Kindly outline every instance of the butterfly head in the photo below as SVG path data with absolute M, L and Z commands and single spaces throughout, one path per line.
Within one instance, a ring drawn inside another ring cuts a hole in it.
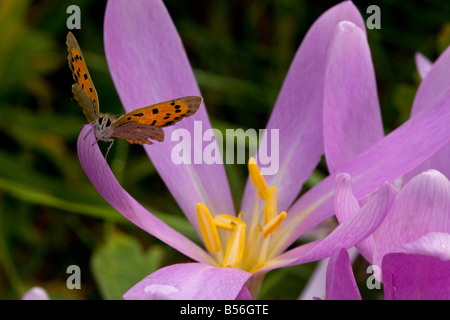
M 99 116 L 97 120 L 93 122 L 95 129 L 96 133 L 96 137 L 101 140 L 105 140 L 110 138 L 112 133 L 111 126 L 116 120 L 116 119 L 113 115 L 105 114 L 99 114 Z

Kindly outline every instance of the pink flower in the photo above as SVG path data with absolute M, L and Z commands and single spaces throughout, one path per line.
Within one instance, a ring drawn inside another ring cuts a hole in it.
M 382 130 L 372 130 L 382 124 L 374 109 L 368 114 L 358 112 L 356 124 L 361 131 L 361 144 L 333 166 L 353 177 L 358 199 L 378 191 L 358 213 L 351 216 L 325 239 L 287 250 L 290 245 L 304 233 L 333 215 L 334 173 L 296 200 L 302 186 L 318 163 L 324 151 L 324 136 L 330 123 L 329 112 L 336 112 L 324 106 L 330 97 L 324 95 L 334 81 L 340 86 L 339 79 L 329 80 L 330 69 L 338 66 L 331 63 L 344 50 L 359 49 L 366 40 L 362 17 L 351 2 L 343 2 L 324 13 L 314 24 L 305 37 L 292 63 L 266 128 L 279 130 L 280 169 L 276 175 L 261 176 L 257 163 L 249 164 L 250 173 L 239 212 L 244 214 L 236 214 L 223 165 L 213 164 L 175 165 L 171 159 L 171 151 L 176 143 L 170 140 L 144 148 L 161 177 L 206 246 L 201 247 L 168 226 L 145 209 L 120 186 L 97 146 L 93 132 L 86 136 L 91 126 L 84 127 L 79 136 L 78 149 L 81 165 L 96 189 L 117 210 L 136 225 L 197 262 L 169 266 L 156 271 L 137 284 L 123 296 L 127 299 L 242 299 L 256 297 L 263 277 L 269 270 L 314 261 L 329 256 L 342 247 L 348 248 L 368 237 L 383 220 L 394 199 L 395 191 L 386 181 L 392 181 L 405 174 L 448 143 L 450 112 L 448 99 L 430 100 L 430 107 L 384 138 Z M 113 80 L 126 111 L 130 111 L 138 107 L 187 95 L 201 95 L 181 41 L 166 9 L 161 0 L 136 1 L 110 0 L 106 9 L 104 30 L 106 55 Z M 211 127 L 205 107 L 201 107 L 198 113 L 175 126 L 193 132 L 194 121 L 202 121 L 203 132 Z M 359 91 L 352 93 L 363 101 L 376 99 L 376 95 Z M 354 82 L 358 83 L 366 74 L 363 67 L 357 63 Z M 350 35 L 349 48 L 344 48 L 336 41 L 346 41 Z M 171 135 L 173 128 L 164 128 L 167 138 Z M 368 136 L 363 133 L 367 126 Z
M 450 235 L 446 233 L 431 232 L 397 250 L 384 256 L 382 263 L 384 282 L 383 287 L 385 300 L 450 300 L 450 279 L 449 275 L 450 265 Z M 327 270 L 326 295 L 326 300 L 360 300 L 361 296 L 355 282 L 349 257 L 346 249 L 342 249 L 330 257 Z

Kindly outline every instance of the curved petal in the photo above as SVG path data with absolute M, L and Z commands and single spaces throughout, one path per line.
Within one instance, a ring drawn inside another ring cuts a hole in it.
M 187 263 L 168 266 L 158 270 L 145 278 L 124 294 L 124 299 L 131 300 L 151 300 L 155 299 L 176 300 L 232 300 L 243 297 L 248 298 L 242 291 L 246 281 L 251 277 L 250 273 L 234 268 L 219 268 L 204 264 L 196 263 Z
M 349 255 L 346 249 L 341 249 L 330 257 L 326 274 L 326 300 L 361 300 L 361 296 L 354 277 Z
M 384 290 L 385 300 L 450 300 L 450 279 L 449 275 L 450 265 L 450 260 L 442 260 L 437 257 L 418 254 L 394 253 L 389 253 L 384 256 L 382 263 Z
M 29 290 L 22 296 L 21 300 L 50 300 L 50 298 L 46 290 L 41 287 L 36 286 L 34 287 L 33 287 Z
M 308 300 L 317 299 L 326 300 L 326 292 L 327 270 L 330 258 L 325 258 L 319 262 L 315 269 L 313 274 L 308 280 L 308 282 L 304 289 L 303 289 L 299 300 Z M 349 259 L 350 266 L 358 255 L 358 251 L 353 247 L 348 250 Z
M 415 61 L 417 70 L 422 80 L 423 79 L 424 79 L 432 67 L 432 62 L 422 54 L 419 52 L 418 51 L 415 55 Z
M 443 260 L 450 260 L 450 233 L 435 232 L 431 232 L 412 242 L 408 243 L 396 251 L 411 254 L 422 254 L 437 257 Z
M 121 187 L 107 163 L 96 142 L 96 139 L 91 125 L 85 125 L 81 131 L 78 140 L 78 154 L 81 165 L 83 169 L 93 185 L 105 200 L 125 217 L 139 227 L 191 258 L 198 261 L 211 263 L 211 256 L 193 242 L 168 226 L 144 208 Z
M 275 258 L 274 262 L 283 266 L 300 264 L 318 260 L 328 257 L 341 248 L 349 248 L 362 241 L 374 232 L 382 222 L 386 215 L 394 200 L 396 192 L 394 187 L 390 183 L 385 183 L 375 195 L 356 213 L 351 216 L 347 219 L 325 238 L 305 252 L 302 246 L 292 249 Z
M 342 167 L 340 171 L 349 173 L 353 180 L 353 190 L 357 199 L 361 199 L 376 191 L 384 181 L 394 181 L 449 144 L 450 138 L 450 88 L 440 98 L 433 101 L 432 106 L 418 115 L 409 119 L 408 121 Z M 335 182 L 335 176 L 331 175 L 304 194 L 288 211 L 287 217 L 274 236 L 273 241 L 284 242 L 278 248 L 278 253 L 283 251 L 301 235 L 329 217 L 333 214 L 333 201 Z
M 381 265 L 381 260 L 386 253 L 393 251 L 407 243 L 411 242 L 430 232 L 450 232 L 450 183 L 447 178 L 437 171 L 430 170 L 415 177 L 400 190 L 394 203 L 385 220 L 379 228 L 374 234 L 375 245 L 374 250 L 374 264 Z
M 268 185 L 277 187 L 277 198 L 279 210 L 286 210 L 298 195 L 303 184 L 316 166 L 323 152 L 322 133 L 322 117 L 323 85 L 327 52 L 335 26 L 342 20 L 351 21 L 364 29 L 364 22 L 358 10 L 351 1 L 345 1 L 333 7 L 320 16 L 312 26 L 301 43 L 288 72 L 266 128 L 268 130 L 279 130 L 279 145 L 270 147 L 272 153 L 278 151 L 279 157 L 279 169 L 276 174 L 265 176 Z M 249 179 L 246 186 L 241 208 L 245 212 L 251 212 L 255 196 L 255 191 Z M 258 165 L 264 170 L 265 164 L 257 158 Z
M 360 209 L 360 206 L 356 198 L 353 193 L 351 186 L 351 178 L 349 174 L 345 173 L 340 173 L 336 175 L 336 187 L 334 199 L 334 204 L 335 214 L 337 219 L 340 224 Z
M 243 286 L 241 290 L 235 299 L 236 300 L 251 300 L 253 299 L 250 292 L 246 286 Z
M 414 100 L 411 112 L 411 116 L 415 116 L 420 112 L 427 109 L 432 101 L 439 97 L 443 92 L 447 91 L 450 86 L 450 75 L 448 71 L 450 68 L 450 45 L 433 64 L 427 75 L 420 84 Z
M 183 96 L 201 95 L 180 38 L 167 10 L 161 0 L 138 1 L 110 0 L 107 5 L 104 25 L 105 51 L 112 78 L 126 111 Z M 195 207 L 197 203 L 204 203 L 213 214 L 235 212 L 225 171 L 222 164 L 202 165 L 203 151 L 202 140 L 204 132 L 211 127 L 205 107 L 203 105 L 196 114 L 182 121 L 175 126 L 164 128 L 166 138 L 164 142 L 144 147 L 156 169 L 185 214 L 198 231 L 198 224 Z M 172 159 L 172 149 L 182 141 L 172 141 L 172 133 L 178 129 L 185 129 L 187 144 L 194 159 L 190 159 L 192 164 L 176 164 Z
M 379 104 L 374 70 L 370 50 L 365 32 L 352 22 L 342 21 L 336 28 L 335 35 L 328 54 L 328 64 L 325 76 L 324 88 L 323 127 L 325 156 L 329 172 L 333 173 L 357 155 L 384 137 L 384 133 Z
M 345 173 L 341 173 L 336 175 L 336 187 L 334 199 L 334 206 L 336 218 L 338 219 L 339 223 L 343 223 L 346 219 L 358 211 L 360 207 L 357 200 L 352 191 L 351 186 L 351 176 Z M 367 261 L 372 262 L 373 257 L 374 245 L 374 240 L 372 235 L 362 241 L 355 246 L 361 254 Z
M 448 178 L 450 178 L 450 164 L 449 166 L 450 158 L 450 144 L 443 148 L 409 172 L 404 175 L 403 179 L 402 184 L 405 184 L 417 175 L 429 169 L 434 169 L 442 173 Z
M 439 95 L 448 90 L 450 83 L 450 74 L 446 71 L 450 69 L 450 47 L 445 50 L 433 65 L 432 63 L 419 53 L 416 54 L 416 64 L 423 80 L 418 89 L 411 112 L 411 116 L 415 116 L 420 110 L 425 110 L 432 104 L 428 103 L 439 97 Z M 450 145 L 441 150 L 405 175 L 403 179 L 403 183 L 407 183 L 411 179 L 418 174 L 429 169 L 435 169 L 443 173 L 448 178 L 450 178 L 450 166 L 448 165 L 450 157 Z M 422 74 L 426 73 L 426 78 Z

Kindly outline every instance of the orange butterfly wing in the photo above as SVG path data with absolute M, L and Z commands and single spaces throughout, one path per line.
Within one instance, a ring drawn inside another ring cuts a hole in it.
M 127 122 L 120 125 L 116 127 L 113 123 L 111 130 L 111 136 L 126 139 L 129 143 L 140 144 L 154 144 L 149 139 L 155 140 L 160 142 L 164 141 L 164 132 L 161 127 L 155 127 L 153 126 L 140 124 L 136 122 Z
M 66 44 L 68 49 L 68 60 L 69 66 L 72 72 L 74 79 L 81 89 L 92 102 L 92 106 L 87 106 L 84 102 L 82 105 L 82 101 L 78 100 L 76 101 L 81 105 L 86 116 L 89 122 L 95 121 L 99 114 L 99 105 L 98 96 L 93 83 L 92 79 L 90 75 L 83 55 L 76 39 L 70 31 L 67 36 Z M 93 107 L 93 110 L 89 110 Z M 77 96 L 74 98 L 77 99 Z
M 117 120 L 112 126 L 119 126 L 128 122 L 134 122 L 143 125 L 147 125 L 155 127 L 165 127 L 173 125 L 181 120 L 194 114 L 197 112 L 203 100 L 202 97 L 194 96 L 181 97 L 183 98 L 174 99 L 163 102 L 134 110 L 125 114 L 119 118 Z
M 151 139 L 162 142 L 164 139 L 164 131 L 160 128 L 173 125 L 181 120 L 194 114 L 198 111 L 203 99 L 197 96 L 188 96 L 183 98 L 174 99 L 138 109 L 125 114 L 112 122 L 109 128 L 110 132 L 109 136 L 123 138 L 131 143 L 144 144 L 152 144 Z M 72 87 L 73 94 L 75 99 L 81 106 L 85 115 L 89 122 L 98 121 L 100 116 L 99 107 L 98 96 L 88 69 L 83 55 L 76 39 L 70 31 L 67 36 L 66 44 L 69 52 L 68 57 L 69 66 L 72 72 L 75 83 Z

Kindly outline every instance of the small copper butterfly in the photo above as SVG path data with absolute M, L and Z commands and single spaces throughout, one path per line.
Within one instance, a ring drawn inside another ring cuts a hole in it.
M 174 99 L 137 109 L 127 113 L 117 118 L 110 114 L 104 114 L 99 112 L 99 105 L 98 96 L 88 69 L 83 55 L 77 41 L 73 34 L 69 31 L 66 43 L 68 50 L 68 63 L 76 83 L 72 85 L 72 91 L 74 96 L 74 100 L 80 104 L 87 119 L 93 126 L 97 140 L 111 142 L 106 154 L 108 153 L 114 141 L 112 137 L 125 138 L 128 142 L 138 144 L 154 144 L 149 139 L 155 140 L 161 142 L 164 140 L 164 132 L 161 128 L 173 125 L 181 120 L 194 114 L 198 111 L 203 99 L 198 96 L 190 96 Z

